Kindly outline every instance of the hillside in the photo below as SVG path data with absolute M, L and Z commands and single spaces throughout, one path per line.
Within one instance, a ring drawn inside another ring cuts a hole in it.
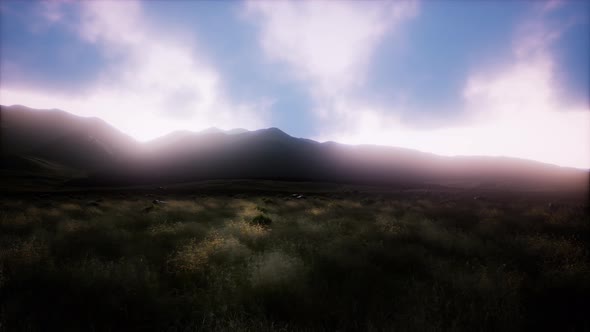
M 77 186 L 119 186 L 178 183 L 216 179 L 255 179 L 329 182 L 391 186 L 405 188 L 448 187 L 521 190 L 587 190 L 588 171 L 560 167 L 532 161 L 499 157 L 445 157 L 402 148 L 369 145 L 351 146 L 331 142 L 321 143 L 291 136 L 276 128 L 248 131 L 241 129 L 226 131 L 213 128 L 197 133 L 184 131 L 173 133 L 146 143 L 139 143 L 100 119 L 79 117 L 59 110 L 36 110 L 21 106 L 1 106 L 2 131 L 1 135 L 2 175 L 16 191 L 22 181 L 34 186 L 36 174 L 60 179 L 54 183 L 62 187 Z

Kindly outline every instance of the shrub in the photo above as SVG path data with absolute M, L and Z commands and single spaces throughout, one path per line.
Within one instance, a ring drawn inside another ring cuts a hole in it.
M 270 225 L 272 222 L 272 220 L 268 217 L 261 214 L 254 217 L 251 222 L 254 224 L 266 226 Z

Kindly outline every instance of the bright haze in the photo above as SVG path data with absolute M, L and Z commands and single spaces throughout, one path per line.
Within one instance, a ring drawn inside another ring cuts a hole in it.
M 590 168 L 589 44 L 590 36 L 590 1 L 307 1 L 297 2 L 251 1 L 56 1 L 44 2 L 3 0 L 0 4 L 1 24 L 1 67 L 0 104 L 7 105 L 19 104 L 34 108 L 58 108 L 77 115 L 98 117 L 142 142 L 179 130 L 199 131 L 209 127 L 257 129 L 277 126 L 292 136 L 344 143 L 398 146 L 447 156 L 462 155 L 508 156 L 579 168 Z

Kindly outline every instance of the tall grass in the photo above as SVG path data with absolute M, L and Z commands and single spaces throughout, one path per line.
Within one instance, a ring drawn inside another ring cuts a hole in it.
M 314 197 L 298 200 L 279 196 L 172 198 L 152 207 L 151 199 L 139 196 L 88 198 L 97 204 L 64 196 L 41 200 L 7 199 L 0 206 L 0 330 L 13 331 L 81 330 L 98 331 L 130 330 L 143 331 L 265 331 L 498 331 L 543 330 L 590 331 L 586 309 L 590 307 L 590 223 L 586 206 L 564 204 L 550 209 L 545 202 L 457 199 L 447 203 L 428 197 L 344 196 L 340 198 Z M 265 223 L 252 222 L 261 215 Z

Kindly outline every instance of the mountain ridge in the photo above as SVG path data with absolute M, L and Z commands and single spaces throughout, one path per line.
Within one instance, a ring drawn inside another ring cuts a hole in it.
M 417 187 L 432 184 L 486 186 L 492 188 L 502 187 L 523 190 L 578 190 L 587 188 L 588 171 L 515 158 L 479 156 L 466 156 L 448 157 L 404 148 L 375 145 L 349 145 L 332 142 L 321 142 L 291 136 L 275 127 L 249 131 L 242 129 L 223 130 L 212 127 L 200 132 L 176 131 L 147 142 L 139 142 L 98 118 L 84 118 L 59 110 L 37 110 L 22 106 L 0 106 L 2 117 L 2 160 L 36 158 L 77 170 L 86 177 L 70 178 L 64 185 L 112 186 L 183 182 L 216 179 L 278 179 L 300 181 L 317 181 Z

